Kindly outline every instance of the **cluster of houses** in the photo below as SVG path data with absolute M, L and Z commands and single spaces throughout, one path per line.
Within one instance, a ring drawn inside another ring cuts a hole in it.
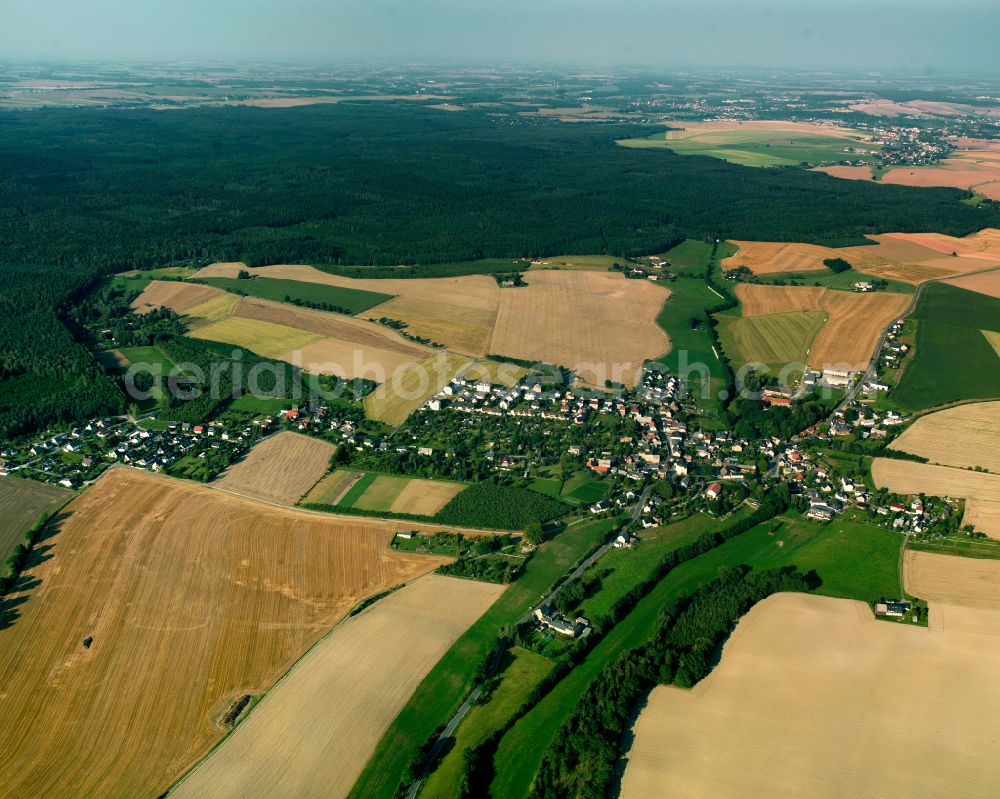
M 542 629 L 549 629 L 559 634 L 572 638 L 583 638 L 590 634 L 591 628 L 587 619 L 582 617 L 578 617 L 574 619 L 569 619 L 565 616 L 552 610 L 548 605 L 543 605 L 534 611 L 534 616 Z
M 905 320 L 899 319 L 891 325 L 879 354 L 878 368 L 894 370 L 899 368 L 903 359 L 910 348 L 908 344 L 899 340 L 899 336 Z

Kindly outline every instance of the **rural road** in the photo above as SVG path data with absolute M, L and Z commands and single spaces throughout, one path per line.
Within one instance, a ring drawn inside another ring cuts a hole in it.
M 567 585 L 578 577 L 612 548 L 614 539 L 612 538 L 603 545 L 586 559 L 571 573 L 548 595 L 543 597 L 539 602 L 532 606 L 529 610 L 518 622 L 519 625 L 530 621 L 536 609 L 549 602 Z M 643 491 L 636 503 L 628 523 L 622 527 L 635 522 L 639 517 L 653 487 L 649 485 Z
M 453 735 L 456 728 L 467 714 L 473 704 L 481 694 L 481 688 L 477 685 L 472 691 L 435 741 L 429 754 L 427 762 L 433 763 L 448 739 Z M 426 771 L 409 787 L 404 799 L 414 799 L 418 792 L 426 775 Z

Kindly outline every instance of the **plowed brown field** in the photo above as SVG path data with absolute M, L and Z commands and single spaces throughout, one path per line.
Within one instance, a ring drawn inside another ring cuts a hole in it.
M 155 797 L 223 737 L 219 720 L 238 696 L 261 693 L 361 598 L 435 569 L 444 559 L 395 553 L 386 546 L 398 524 L 378 521 L 334 518 L 271 506 L 206 487 L 116 467 L 68 506 L 69 516 L 45 543 L 43 554 L 26 572 L 34 586 L 14 597 L 20 617 L 0 631 L 0 748 L 0 798 Z
M 321 479 L 329 467 L 331 457 L 337 447 L 328 442 L 287 431 L 283 431 L 256 444 L 244 459 L 227 469 L 215 482 L 216 486 L 255 498 L 280 504 L 293 505 Z
M 1000 298 L 1000 268 L 999 270 L 949 279 L 947 282 L 958 287 L 984 294 L 988 296 Z M 997 320 L 997 327 L 1000 328 L 1000 320 Z

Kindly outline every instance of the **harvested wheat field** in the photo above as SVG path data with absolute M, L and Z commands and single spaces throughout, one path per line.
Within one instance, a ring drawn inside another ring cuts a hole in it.
M 283 431 L 267 438 L 254 446 L 243 460 L 225 470 L 219 478 L 213 482 L 215 486 L 258 499 L 279 504 L 292 505 L 299 501 L 305 493 L 321 479 L 327 470 L 336 447 L 328 442 L 287 431 Z
M 923 493 L 934 496 L 965 498 L 966 504 L 962 524 L 972 524 L 976 531 L 986 533 L 989 537 L 1000 539 L 1000 475 L 996 474 L 976 472 L 952 467 L 876 457 L 872 465 L 872 477 L 877 486 L 887 488 L 894 493 L 907 494 Z
M 197 306 L 226 294 L 220 289 L 205 285 L 176 281 L 163 281 L 153 280 L 131 304 L 132 309 L 139 313 L 144 313 L 157 308 L 166 307 L 182 315 Z
M 773 242 L 757 242 L 734 240 L 731 243 L 740 248 L 736 253 L 722 261 L 723 269 L 728 270 L 744 267 L 749 268 L 754 274 L 761 275 L 784 273 L 828 271 L 823 263 L 824 259 L 835 257 L 833 248 L 803 243 Z
M 994 149 L 974 149 L 958 150 L 951 156 L 934 165 L 928 166 L 896 166 L 883 173 L 879 179 L 880 183 L 923 187 L 949 187 L 976 192 L 991 199 L 1000 199 L 1000 154 Z M 814 168 L 836 177 L 859 180 L 873 180 L 871 169 L 867 167 L 832 166 Z
M 918 419 L 889 445 L 890 449 L 905 451 L 928 459 L 931 463 L 948 466 L 963 467 L 981 467 L 1000 475 L 1000 401 L 969 404 L 947 409 L 923 416 Z
M 178 799 L 272 798 L 333 799 L 346 796 L 386 730 L 421 681 L 455 640 L 484 613 L 503 591 L 505 587 L 431 574 L 381 600 L 345 622 L 312 649 L 259 704 L 229 738 L 170 794 Z
M 115 467 L 69 505 L 69 516 L 46 542 L 46 559 L 27 570 L 35 585 L 24 594 L 18 620 L 0 632 L 0 745 L 6 754 L 0 767 L 0 797 L 155 797 L 223 737 L 221 719 L 240 696 L 264 692 L 309 647 L 362 598 L 435 569 L 444 559 L 395 553 L 386 546 L 399 525 L 383 521 L 334 518 L 274 507 L 202 486 Z
M 396 513 L 432 516 L 442 509 L 447 503 L 467 487 L 465 484 L 433 480 L 411 479 L 396 497 L 389 508 L 389 512 Z
M 42 515 L 53 511 L 72 497 L 73 492 L 59 486 L 10 476 L 0 476 L 0 563 L 5 562 L 16 546 Z
M 743 318 L 750 318 L 770 314 L 820 311 L 826 314 L 827 320 L 813 340 L 807 359 L 808 366 L 820 368 L 826 365 L 844 365 L 851 369 L 864 368 L 872 358 L 876 344 L 882 332 L 889 323 L 907 308 L 910 299 L 908 295 L 886 292 L 862 293 L 835 291 L 822 287 L 800 286 L 779 286 L 741 283 L 736 286 L 736 294 L 742 305 Z
M 867 605 L 854 601 L 799 594 L 777 594 L 756 605 L 738 624 L 712 674 L 692 689 L 656 686 L 638 719 L 620 794 L 626 799 L 669 797 L 728 799 L 864 796 L 868 799 L 994 796 L 1000 786 L 1000 746 L 992 714 L 982 710 L 1000 704 L 1000 638 L 943 629 L 924 629 L 876 621 Z
M 486 354 L 496 317 L 500 291 L 494 278 L 484 275 L 472 275 L 449 278 L 355 279 L 328 274 L 307 265 L 276 265 L 249 270 L 253 274 L 378 292 L 395 295 L 393 299 L 369 309 L 363 314 L 364 318 L 375 320 L 384 317 L 404 322 L 409 333 L 443 345 L 459 353 L 477 357 Z M 206 274 L 224 273 L 227 277 L 235 274 L 232 266 L 219 267 L 214 265 L 206 268 Z M 236 271 L 243 267 L 237 264 Z
M 946 282 L 964 289 L 977 292 L 988 296 L 1000 298 L 1000 269 L 993 271 L 970 275 L 950 279 Z M 1000 328 L 1000 320 L 997 320 L 997 327 Z
M 904 555 L 904 584 L 907 592 L 931 602 L 957 606 L 1000 610 L 1000 560 L 957 556 L 917 551 L 907 549 Z
M 498 317 L 490 351 L 499 355 L 560 365 L 577 371 L 582 382 L 603 387 L 606 379 L 632 386 L 636 384 L 645 360 L 657 358 L 668 351 L 671 342 L 655 320 L 669 294 L 662 287 L 644 280 L 629 280 L 617 273 L 578 271 L 540 271 L 530 273 L 527 287 L 502 290 Z
M 190 331 L 192 337 L 244 347 L 265 358 L 277 358 L 301 350 L 309 345 L 322 340 L 321 336 L 301 329 L 260 320 L 233 316 L 225 318 Z
M 913 283 L 976 271 L 1000 264 L 1000 232 L 989 228 L 963 238 L 950 237 L 937 234 L 883 234 L 871 236 L 872 245 L 835 248 L 800 243 L 733 241 L 740 248 L 737 253 L 723 261 L 723 267 L 730 270 L 744 265 L 758 275 L 813 272 L 829 273 L 822 261 L 829 258 L 843 258 L 853 265 L 862 279 L 867 276 Z
M 364 399 L 364 406 L 367 416 L 398 427 L 415 410 L 435 394 L 468 366 L 469 358 L 441 350 L 422 361 L 396 371 Z
M 463 379 L 473 382 L 488 382 L 492 384 L 512 387 L 527 375 L 528 369 L 513 363 L 486 359 L 477 361 L 469 366 L 462 374 Z
M 981 331 L 998 356 L 1000 356 L 1000 332 L 996 331 Z

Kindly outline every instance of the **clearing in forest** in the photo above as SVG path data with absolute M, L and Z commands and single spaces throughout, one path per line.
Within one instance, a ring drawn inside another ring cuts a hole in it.
M 941 465 L 968 468 L 980 467 L 1000 475 L 1000 402 L 984 402 L 958 406 L 922 416 L 917 420 L 889 445 L 890 449 L 903 451 L 926 458 L 932 463 Z
M 677 796 L 728 799 L 858 796 L 934 798 L 945 796 L 971 799 L 992 794 L 1000 782 L 1000 742 L 994 733 L 992 716 L 981 709 L 1000 703 L 1000 637 L 939 628 L 925 629 L 877 621 L 867 605 L 855 601 L 788 593 L 773 595 L 757 605 L 740 621 L 724 648 L 719 666 L 690 691 L 668 685 L 654 688 L 637 721 L 621 788 L 622 799 L 653 799 Z
M 337 518 L 276 507 L 202 486 L 119 467 L 110 470 L 65 508 L 67 515 L 45 540 L 46 553 L 26 570 L 32 587 L 14 596 L 20 618 L 0 630 L 0 745 L 5 755 L 0 767 L 0 797 L 42 796 L 53 799 L 99 796 L 153 797 L 159 794 L 226 734 L 225 716 L 240 697 L 260 695 L 362 598 L 408 581 L 439 566 L 446 559 L 393 552 L 387 545 L 397 529 L 410 526 L 388 521 Z M 450 603 L 447 615 L 462 609 L 462 603 Z
M 976 530 L 994 538 L 1000 539 L 1000 474 L 984 473 L 951 467 L 885 458 L 876 458 L 872 464 L 872 477 L 876 485 L 900 494 L 927 494 L 931 496 L 965 498 L 966 504 L 962 525 L 972 524 Z
M 279 504 L 294 505 L 326 472 L 336 447 L 329 442 L 288 431 L 282 431 L 257 443 L 242 460 L 224 471 L 213 485 L 258 499 Z
M 618 145 L 648 149 L 666 148 L 683 155 L 704 155 L 751 167 L 792 166 L 802 163 L 823 163 L 851 159 L 880 150 L 880 146 L 869 141 L 866 132 L 826 125 L 773 120 L 738 121 L 726 120 L 713 120 L 702 122 L 684 121 L 667 123 L 672 128 L 645 138 L 620 140 Z
M 234 733 L 170 794 L 178 799 L 235 799 L 250 796 L 265 799 L 291 797 L 333 799 L 347 795 L 382 736 L 429 671 L 462 633 L 491 606 L 507 587 L 431 574 L 382 599 L 342 624 L 318 644 L 269 692 Z

